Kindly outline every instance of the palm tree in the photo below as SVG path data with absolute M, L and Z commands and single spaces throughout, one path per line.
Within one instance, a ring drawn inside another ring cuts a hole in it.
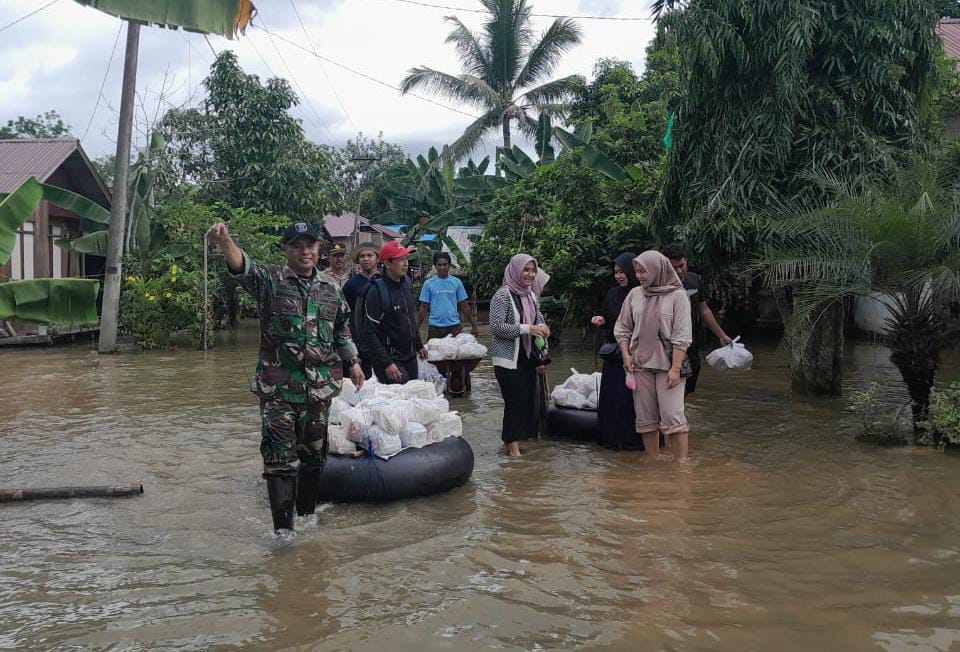
M 520 132 L 532 137 L 537 130 L 537 116 L 531 113 L 563 116 L 572 99 L 584 84 L 583 76 L 575 75 L 547 81 L 563 54 L 581 41 L 581 31 L 573 19 L 558 17 L 537 40 L 530 27 L 531 8 L 526 0 L 480 0 L 489 13 L 479 34 L 469 30 L 455 15 L 444 19 L 455 26 L 445 41 L 455 45 L 464 70 L 463 74 L 453 75 L 425 66 L 412 68 L 401 84 L 402 93 L 423 89 L 445 98 L 470 105 L 483 112 L 449 148 L 448 153 L 454 162 L 460 161 L 472 151 L 487 132 L 498 127 L 502 129 L 503 148 L 511 148 L 511 123 L 515 121 Z
M 841 309 L 847 297 L 867 297 L 886 305 L 885 335 L 894 362 L 910 393 L 915 429 L 926 418 L 940 352 L 956 342 L 960 321 L 956 303 L 960 298 L 960 213 L 957 202 L 960 191 L 956 166 L 923 161 L 897 173 L 886 185 L 866 187 L 823 175 L 809 179 L 821 187 L 823 198 L 801 205 L 796 203 L 770 211 L 761 218 L 767 223 L 769 244 L 757 264 L 773 288 L 790 288 L 793 298 L 793 313 L 786 327 L 794 334 L 791 344 L 800 343 L 799 351 L 810 350 L 803 339 L 816 328 L 807 328 Z

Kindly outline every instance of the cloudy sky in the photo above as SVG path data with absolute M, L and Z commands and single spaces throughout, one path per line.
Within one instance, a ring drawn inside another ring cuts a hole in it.
M 308 52 L 254 27 L 237 41 L 182 32 L 153 28 L 142 30 L 137 86 L 139 99 L 138 122 L 142 129 L 167 107 L 197 101 L 202 95 L 201 83 L 213 59 L 213 50 L 234 49 L 243 68 L 262 77 L 279 76 L 290 79 L 303 101 L 293 112 L 302 121 L 309 139 L 338 146 L 359 131 L 400 144 L 412 155 L 453 140 L 471 120 L 470 116 L 406 95 L 328 62 L 320 62 L 309 50 L 396 87 L 411 66 L 426 65 L 457 74 L 459 67 L 453 47 L 443 42 L 450 29 L 442 17 L 454 13 L 472 28 L 480 25 L 480 14 L 420 6 L 399 0 L 294 0 L 305 27 L 305 35 L 290 0 L 255 0 L 259 13 L 253 23 L 302 46 Z M 0 33 L 0 121 L 22 115 L 33 116 L 51 109 L 59 112 L 92 158 L 114 151 L 125 33 L 121 31 L 121 21 L 68 0 L 59 0 L 47 8 Z M 605 16 L 621 20 L 580 20 L 584 41 L 564 59 L 554 76 L 578 73 L 589 77 L 595 60 L 604 56 L 629 60 L 641 71 L 645 48 L 655 29 L 649 20 L 622 20 L 649 15 L 649 0 L 533 0 L 534 11 L 553 14 Z M 49 0 L 0 0 L 0 28 L 42 6 Z M 476 0 L 422 0 L 427 3 L 476 10 L 481 6 Z M 543 31 L 553 19 L 537 17 L 536 30 Z M 469 107 L 450 105 L 469 113 Z

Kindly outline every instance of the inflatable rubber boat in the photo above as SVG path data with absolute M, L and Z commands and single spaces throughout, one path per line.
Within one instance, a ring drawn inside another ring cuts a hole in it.
M 568 408 L 559 406 L 552 403 L 547 407 L 547 431 L 549 436 L 560 439 L 597 442 L 599 438 L 599 416 L 597 410 Z
M 452 436 L 420 448 L 407 448 L 387 460 L 368 455 L 357 456 L 329 454 L 319 478 L 318 502 L 384 502 L 437 494 L 464 484 L 471 476 L 474 465 L 474 454 L 468 442 L 461 437 Z

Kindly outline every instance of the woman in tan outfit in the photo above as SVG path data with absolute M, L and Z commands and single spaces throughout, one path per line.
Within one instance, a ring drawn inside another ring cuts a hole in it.
M 691 316 L 689 298 L 669 260 L 659 252 L 651 250 L 643 253 L 632 261 L 640 286 L 628 293 L 615 327 L 614 334 L 620 348 L 628 380 L 632 376 L 635 382 L 634 399 L 637 432 L 641 434 L 647 456 L 655 458 L 659 455 L 659 431 L 669 438 L 671 448 L 677 460 L 686 458 L 688 450 L 688 427 L 684 412 L 684 385 L 681 378 L 681 369 L 686 351 L 692 341 Z

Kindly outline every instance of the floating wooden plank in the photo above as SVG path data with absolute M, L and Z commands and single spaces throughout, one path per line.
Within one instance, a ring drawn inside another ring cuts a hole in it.
M 0 489 L 0 503 L 33 500 L 85 498 L 104 497 L 122 497 L 138 495 L 143 495 L 143 485 L 136 485 L 91 486 L 43 488 Z

